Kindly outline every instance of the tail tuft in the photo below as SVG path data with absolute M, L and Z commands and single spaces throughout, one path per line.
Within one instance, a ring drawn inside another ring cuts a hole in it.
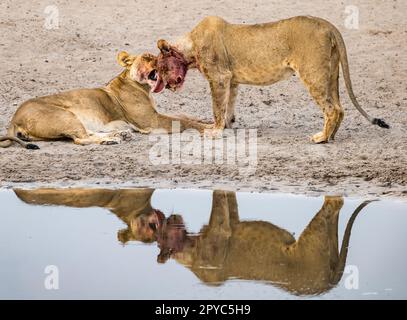
M 374 118 L 372 122 L 372 124 L 378 125 L 379 127 L 388 129 L 391 127 L 383 120 L 378 118 Z
M 39 146 L 36 145 L 31 143 L 27 143 L 29 144 L 26 144 L 25 148 L 28 149 L 32 150 L 36 150 L 40 149 Z

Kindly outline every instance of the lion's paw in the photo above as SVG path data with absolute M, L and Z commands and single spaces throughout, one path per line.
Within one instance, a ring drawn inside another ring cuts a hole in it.
M 105 139 L 100 142 L 101 145 L 115 145 L 120 144 L 121 140 L 122 139 L 114 138 L 108 138 L 110 139 Z
M 218 139 L 222 138 L 223 134 L 223 129 L 215 128 L 209 130 L 205 130 L 205 136 L 212 139 Z
M 130 130 L 125 130 L 127 131 L 122 131 L 115 134 L 115 138 L 116 137 L 124 141 L 129 141 L 133 139 L 133 136 Z
M 323 132 L 320 132 L 312 136 L 311 141 L 317 144 L 326 143 L 328 142 L 328 138 L 325 136 Z

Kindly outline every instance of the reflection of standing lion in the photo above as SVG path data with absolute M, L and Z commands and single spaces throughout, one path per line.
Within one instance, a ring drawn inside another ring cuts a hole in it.
M 339 98 L 338 80 L 339 74 L 339 64 L 341 64 L 346 87 L 353 104 L 368 121 L 388 129 L 388 125 L 383 120 L 370 117 L 359 105 L 352 90 L 345 44 L 339 31 L 331 23 L 319 18 L 301 16 L 275 22 L 251 25 L 243 25 L 231 24 L 218 17 L 206 17 L 190 32 L 183 37 L 173 46 L 162 40 L 158 41 L 158 46 L 161 51 L 158 63 L 163 85 L 174 91 L 183 84 L 187 69 L 198 68 L 208 80 L 212 95 L 212 103 L 215 122 L 214 132 L 216 136 L 225 126 L 229 128 L 234 120 L 234 106 L 239 84 L 269 85 L 291 76 L 296 72 L 314 99 L 323 111 L 325 123 L 322 131 L 311 138 L 316 143 L 322 143 L 334 138 L 343 118 L 344 114 Z
M 179 121 L 181 130 L 192 128 L 202 131 L 209 126 L 192 119 L 161 114 L 156 111 L 150 92 L 159 90 L 160 79 L 156 70 L 157 58 L 150 54 L 143 54 L 135 57 L 122 51 L 118 56 L 118 63 L 125 68 L 123 72 L 108 83 L 106 87 L 94 89 L 85 89 L 75 90 L 29 100 L 21 105 L 13 117 L 6 137 L 0 137 L 0 147 L 9 147 L 14 140 L 29 149 L 39 149 L 36 145 L 23 141 L 33 141 L 63 139 L 71 139 L 74 143 L 82 145 L 93 144 L 116 144 L 120 142 L 120 135 L 129 130 L 135 130 L 143 133 L 147 133 L 154 129 L 164 128 L 167 132 L 171 132 L 173 121 Z
M 340 252 L 338 248 L 338 217 L 343 204 L 343 197 L 326 197 L 322 207 L 305 229 L 297 240 L 287 231 L 271 223 L 263 221 L 240 221 L 235 192 L 218 191 L 213 192 L 212 210 L 209 224 L 203 228 L 199 234 L 190 234 L 180 229 L 183 221 L 181 216 L 175 215 L 168 218 L 160 227 L 158 240 L 161 250 L 159 261 L 164 262 L 171 257 L 187 267 L 197 275 L 202 282 L 215 285 L 220 284 L 229 279 L 238 279 L 264 281 L 270 282 L 295 294 L 320 294 L 335 286 L 341 279 L 345 265 L 352 226 L 359 212 L 365 207 L 368 202 L 364 203 L 357 208 L 350 219 L 346 228 Z

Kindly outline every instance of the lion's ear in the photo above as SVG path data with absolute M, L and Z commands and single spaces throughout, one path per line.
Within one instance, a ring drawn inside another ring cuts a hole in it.
M 157 46 L 161 52 L 161 53 L 165 54 L 170 52 L 171 48 L 170 44 L 165 40 L 161 39 L 157 41 Z
M 130 240 L 130 236 L 131 232 L 129 229 L 122 229 L 118 231 L 117 236 L 118 240 L 124 245 Z
M 167 261 L 170 257 L 170 251 L 169 253 L 168 249 L 162 249 L 157 257 L 157 263 L 163 264 L 167 262 Z
M 125 51 L 121 51 L 118 55 L 117 58 L 118 63 L 123 67 L 127 67 L 131 66 L 134 60 L 135 59 L 131 56 Z

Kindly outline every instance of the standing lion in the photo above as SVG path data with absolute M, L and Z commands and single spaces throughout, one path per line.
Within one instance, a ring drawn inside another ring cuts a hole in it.
M 163 84 L 161 86 L 175 91 L 182 86 L 188 69 L 196 68 L 207 78 L 211 90 L 213 111 L 215 123 L 212 134 L 217 137 L 225 127 L 230 127 L 235 118 L 234 107 L 239 84 L 269 85 L 297 74 L 321 109 L 324 115 L 324 126 L 321 132 L 313 135 L 312 142 L 323 143 L 334 139 L 345 114 L 340 103 L 338 83 L 339 73 L 339 64 L 341 64 L 346 88 L 355 107 L 369 122 L 384 128 L 390 128 L 383 120 L 369 116 L 359 105 L 353 92 L 350 77 L 347 55 L 344 41 L 339 31 L 330 23 L 322 19 L 308 16 L 299 16 L 275 22 L 250 25 L 231 24 L 218 17 L 206 17 L 190 32 L 173 45 L 163 40 L 158 40 L 158 46 L 161 51 L 158 62 Z

